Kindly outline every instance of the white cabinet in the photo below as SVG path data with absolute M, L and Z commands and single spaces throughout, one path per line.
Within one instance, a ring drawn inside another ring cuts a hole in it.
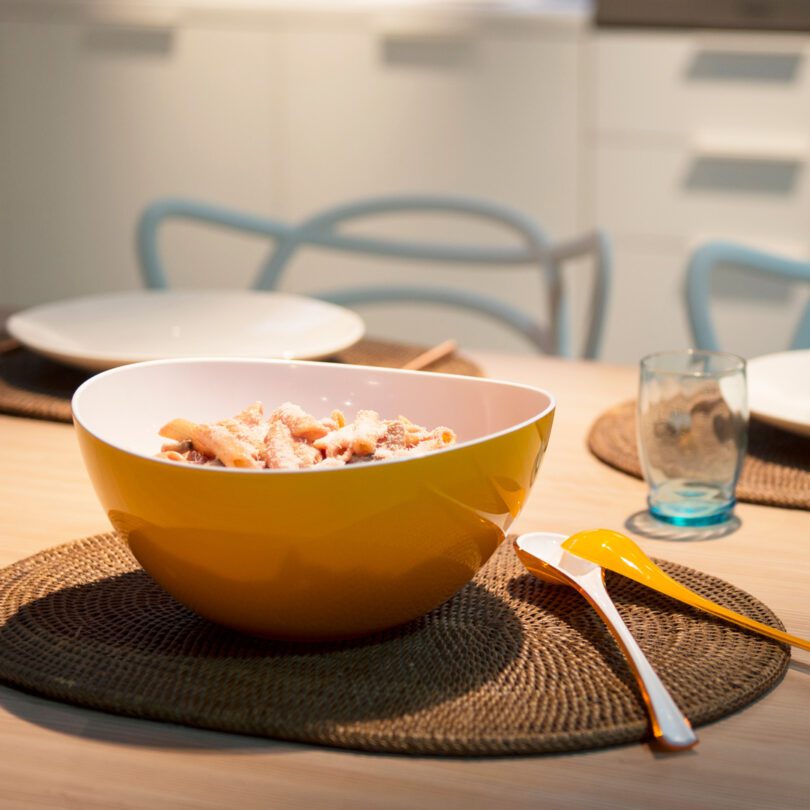
M 618 238 L 666 237 L 685 248 L 710 236 L 739 240 L 754 239 L 787 246 L 810 236 L 810 172 L 805 170 L 805 159 L 742 159 L 729 156 L 709 156 L 676 145 L 623 142 L 601 136 L 592 147 L 594 155 L 594 196 L 596 221 Z
M 687 260 L 693 247 L 709 239 L 727 239 L 801 258 L 810 258 L 810 36 L 803 35 L 595 30 L 588 50 L 586 148 L 588 171 L 587 218 L 611 232 L 615 245 L 615 279 L 603 358 L 634 363 L 644 352 L 690 344 L 683 292 Z M 790 317 L 798 317 L 806 292 L 798 287 L 781 290 L 755 276 L 719 274 L 713 304 L 722 346 L 747 355 L 786 347 L 791 330 Z
M 616 264 L 608 327 L 602 349 L 602 358 L 615 362 L 635 364 L 645 353 L 690 347 L 691 339 L 684 299 L 685 253 L 653 239 L 647 243 L 618 240 L 615 258 Z M 712 310 L 719 339 L 724 349 L 746 356 L 781 351 L 788 345 L 804 307 L 806 295 L 779 282 L 735 270 L 720 268 L 716 276 Z
M 518 22 L 482 25 L 474 15 L 463 25 L 463 16 L 426 28 L 425 22 L 399 16 L 396 26 L 384 15 L 367 14 L 346 23 L 335 17 L 287 25 L 285 57 L 286 104 L 285 185 L 290 214 L 299 217 L 344 200 L 372 195 L 426 192 L 477 196 L 511 205 L 533 216 L 552 237 L 570 236 L 577 228 L 579 181 L 579 78 L 583 31 L 572 27 L 552 28 Z M 543 315 L 543 292 L 539 279 L 528 270 L 493 273 L 416 265 L 389 261 L 343 261 L 320 254 L 298 260 L 284 283 L 290 289 L 304 291 L 334 287 L 346 281 L 367 282 L 465 284 Z M 425 341 L 457 336 L 467 345 L 526 348 L 526 344 L 495 326 L 446 310 L 424 307 L 416 329 L 413 304 L 364 308 L 370 331 L 412 340 L 416 330 Z M 410 225 L 401 218 L 380 224 L 385 232 L 480 244 L 504 239 L 476 221 L 429 223 L 419 219 Z
M 457 8 L 447 13 L 367 8 L 316 12 L 276 6 L 214 11 L 188 3 L 189 12 L 159 20 L 112 16 L 0 18 L 0 171 L 3 214 L 0 230 L 3 302 L 20 305 L 102 290 L 140 286 L 132 243 L 136 219 L 146 202 L 163 195 L 191 196 L 270 216 L 301 217 L 336 201 L 387 193 L 429 192 L 483 196 L 529 212 L 556 238 L 576 231 L 579 199 L 580 68 L 585 19 Z M 173 225 L 164 232 L 164 250 L 173 284 L 247 285 L 268 245 L 188 225 Z M 369 330 L 414 340 L 457 336 L 464 344 L 527 348 L 499 326 L 480 325 L 480 319 L 432 310 L 416 319 L 403 312 L 368 308 Z M 322 254 L 298 260 L 283 285 L 297 292 L 377 278 L 431 282 L 449 272 L 447 283 L 459 283 L 460 272 L 400 264 L 358 263 Z M 462 282 L 544 313 L 542 284 L 530 271 L 468 272 Z M 504 235 L 448 221 L 428 231 L 423 222 L 401 227 L 442 240 L 498 241 Z
M 128 26 L 67 17 L 20 20 L 3 15 L 0 3 L 0 278 L 2 303 L 20 305 L 101 290 L 140 286 L 133 246 L 135 219 L 146 203 L 162 195 L 190 196 L 272 216 L 295 219 L 345 199 L 392 193 L 435 192 L 486 197 L 526 211 L 555 239 L 598 225 L 611 233 L 615 247 L 615 273 L 603 358 L 634 363 L 643 352 L 690 341 L 681 290 L 688 252 L 701 241 L 723 237 L 805 258 L 810 252 L 810 35 L 588 29 L 582 16 L 465 6 L 438 13 L 383 6 L 314 12 L 271 4 L 249 13 L 225 8 Z M 304 252 L 282 283 L 301 292 L 359 281 L 461 284 L 544 313 L 543 284 L 530 271 L 432 267 Z M 268 249 L 263 242 L 175 224 L 164 233 L 164 252 L 174 284 L 245 286 Z M 717 310 L 722 332 L 739 334 L 738 351 L 758 352 L 763 333 L 777 349 L 785 316 L 800 306 L 801 292 L 778 293 L 757 280 L 735 281 L 720 280 Z M 503 329 L 451 311 L 366 308 L 370 332 L 429 341 L 455 336 L 466 346 L 527 347 Z M 372 226 L 383 232 L 445 241 L 500 242 L 506 237 L 476 222 L 385 219 Z
M 285 152 L 291 206 L 295 213 L 304 213 L 353 195 L 362 196 L 406 189 L 489 196 L 530 212 L 553 233 L 569 232 L 576 227 L 578 169 L 579 39 L 574 33 L 481 28 L 442 37 L 420 38 L 419 33 L 393 34 L 372 18 L 350 28 L 327 23 L 288 28 L 286 68 L 288 141 Z
M 807 137 L 810 120 L 810 37 L 805 35 L 751 33 L 657 31 L 648 29 L 620 30 L 596 29 L 590 52 L 594 98 L 592 123 L 599 132 L 627 133 L 636 136 L 660 136 L 669 140 L 689 140 L 706 129 L 743 137 L 758 132 Z
M 268 30 L 222 28 L 126 29 L 75 22 L 0 20 L 0 173 L 3 216 L 0 220 L 0 262 L 3 268 L 1 300 L 19 305 L 104 290 L 140 286 L 133 246 L 136 217 L 146 202 L 163 195 L 188 195 L 256 211 L 271 210 L 278 204 L 279 188 L 272 182 L 280 158 L 277 107 L 278 75 L 276 36 Z M 179 232 L 168 235 L 166 248 L 178 283 L 242 283 L 254 270 L 262 249 L 252 244 L 226 245 L 207 232 L 185 240 Z

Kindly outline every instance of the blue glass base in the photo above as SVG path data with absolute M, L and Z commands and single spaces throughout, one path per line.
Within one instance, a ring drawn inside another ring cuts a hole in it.
M 709 514 L 702 514 L 692 515 L 682 512 L 675 514 L 663 511 L 660 507 L 653 504 L 651 500 L 648 500 L 649 510 L 652 516 L 659 520 L 676 526 L 693 527 L 701 527 L 714 525 L 728 521 L 732 517 L 735 500 L 718 510 Z

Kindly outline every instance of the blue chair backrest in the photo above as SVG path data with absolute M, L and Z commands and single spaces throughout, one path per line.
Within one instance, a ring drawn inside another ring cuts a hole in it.
M 268 237 L 275 243 L 274 249 L 260 270 L 252 286 L 257 289 L 277 289 L 284 272 L 299 249 L 310 246 L 351 253 L 464 265 L 535 265 L 543 275 L 549 292 L 548 326 L 540 323 L 535 317 L 511 305 L 465 289 L 424 286 L 383 285 L 342 288 L 315 294 L 319 297 L 346 306 L 385 301 L 408 301 L 437 303 L 474 310 L 512 326 L 542 351 L 572 356 L 568 304 L 562 269 L 563 262 L 590 253 L 594 258 L 595 275 L 584 353 L 587 358 L 597 356 L 603 330 L 610 270 L 610 248 L 605 234 L 595 232 L 553 245 L 532 220 L 511 208 L 476 199 L 442 196 L 397 196 L 367 199 L 334 207 L 298 224 L 288 224 L 190 200 L 174 199 L 156 201 L 145 210 L 138 225 L 138 249 L 144 280 L 148 287 L 167 287 L 167 280 L 158 250 L 157 234 L 160 223 L 169 218 L 191 219 Z M 419 212 L 462 214 L 492 221 L 511 229 L 520 239 L 515 247 L 473 246 L 340 234 L 337 227 L 349 221 L 386 214 Z
M 790 281 L 802 281 L 810 283 L 810 263 L 783 258 L 775 255 L 734 243 L 715 241 L 701 246 L 694 251 L 688 264 L 686 285 L 687 307 L 694 342 L 697 349 L 720 350 L 710 313 L 711 283 L 712 274 L 718 266 L 733 266 L 755 270 L 767 275 L 774 276 Z M 808 303 L 795 331 L 789 349 L 810 348 L 810 303 Z

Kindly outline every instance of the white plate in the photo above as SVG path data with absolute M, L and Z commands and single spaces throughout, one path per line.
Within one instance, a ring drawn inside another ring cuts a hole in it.
M 217 290 L 193 291 L 149 290 L 106 294 L 73 299 L 35 307 L 13 315 L 6 324 L 9 333 L 30 349 L 64 363 L 95 371 L 144 360 L 197 356 L 229 356 L 294 359 L 316 359 L 326 357 L 352 345 L 364 335 L 364 322 L 355 312 L 320 300 L 276 292 Z
M 752 413 L 762 420 L 797 434 L 810 436 L 810 350 L 800 350 L 762 356 L 748 361 L 748 386 L 749 406 Z

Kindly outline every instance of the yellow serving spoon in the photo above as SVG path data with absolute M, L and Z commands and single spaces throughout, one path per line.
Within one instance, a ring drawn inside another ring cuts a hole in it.
M 776 629 L 717 604 L 675 581 L 656 565 L 635 542 L 621 533 L 605 529 L 597 529 L 576 533 L 564 541 L 563 548 L 572 554 L 582 558 L 713 615 L 722 618 L 773 639 L 810 651 L 810 641 Z

